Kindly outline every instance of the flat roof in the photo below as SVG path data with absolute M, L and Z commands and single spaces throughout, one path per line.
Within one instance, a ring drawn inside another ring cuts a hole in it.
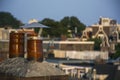
M 94 41 L 43 41 L 43 43 L 48 43 L 61 44 L 94 44 Z

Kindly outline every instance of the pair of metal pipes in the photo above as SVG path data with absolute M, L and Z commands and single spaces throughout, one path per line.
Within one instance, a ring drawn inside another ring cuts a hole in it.
M 30 60 L 34 60 L 42 62 L 43 60 L 43 53 L 42 40 L 35 36 L 37 35 L 33 34 L 27 34 L 27 36 L 24 35 L 27 33 L 21 32 L 12 32 L 10 33 L 9 48 L 9 58 L 18 57 L 24 57 L 26 53 L 27 55 L 27 59 Z

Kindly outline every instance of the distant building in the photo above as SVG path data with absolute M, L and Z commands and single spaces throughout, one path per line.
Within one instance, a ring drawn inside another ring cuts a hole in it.
M 109 18 L 103 18 L 101 17 L 97 24 L 94 24 L 89 27 L 88 27 L 82 32 L 82 36 L 79 38 L 80 37 L 74 38 L 68 38 L 64 36 L 61 36 L 61 40 L 63 41 L 57 40 L 57 41 L 53 39 L 51 40 L 48 39 L 46 40 L 43 39 L 43 46 L 44 52 L 51 51 L 55 52 L 55 50 L 68 51 L 84 51 L 82 52 L 87 51 L 94 51 L 94 44 L 96 44 L 92 41 L 88 41 L 89 39 L 94 38 L 100 38 L 102 41 L 101 46 L 100 44 L 101 50 L 101 51 L 106 53 L 107 56 L 107 50 L 110 53 L 115 53 L 115 45 L 120 42 L 120 24 L 117 23 L 117 21 Z M 12 31 L 14 31 L 30 34 L 26 36 L 32 36 L 32 38 L 35 34 L 37 37 L 37 35 L 34 31 L 33 29 L 16 29 L 4 28 L 0 28 L 0 44 L 5 46 L 0 46 L 0 53 L 3 53 L 4 51 L 8 52 L 9 48 L 9 33 Z
M 9 46 L 9 34 L 11 31 L 15 31 L 15 29 L 7 28 L 0 28 L 0 60 L 4 60 L 4 59 L 8 58 Z
M 106 51 L 102 52 L 104 51 L 94 51 L 94 42 L 92 41 L 43 41 L 43 46 L 44 52 L 53 53 L 55 58 L 66 58 L 75 59 L 90 60 L 94 60 L 98 57 L 100 57 L 102 59 L 107 60 L 108 58 L 108 52 Z
M 86 41 L 90 38 L 100 38 L 102 40 L 101 47 L 101 51 L 109 51 L 111 53 L 115 53 L 115 44 L 119 43 L 120 41 L 120 24 L 117 23 L 117 21 L 109 18 L 105 18 L 101 17 L 98 22 L 97 24 L 94 24 L 86 28 L 83 32 L 82 37 L 81 35 L 81 40 Z

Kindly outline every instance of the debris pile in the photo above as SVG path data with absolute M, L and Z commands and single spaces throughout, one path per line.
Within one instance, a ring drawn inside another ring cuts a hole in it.
M 65 75 L 64 72 L 59 69 L 55 67 L 51 64 L 47 62 L 44 61 L 40 63 L 41 62 L 31 61 L 27 61 L 26 59 L 17 57 L 18 58 L 14 58 L 8 59 L 0 63 L 0 74 L 8 75 L 8 76 L 23 77 L 33 77 L 48 76 L 52 76 L 61 75 Z

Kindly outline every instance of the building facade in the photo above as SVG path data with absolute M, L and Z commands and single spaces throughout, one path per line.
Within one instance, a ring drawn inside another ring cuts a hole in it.
M 94 24 L 88 27 L 84 30 L 82 35 L 81 40 L 88 40 L 90 38 L 99 38 L 103 41 L 102 42 L 100 46 L 101 46 L 101 51 L 109 51 L 111 53 L 115 53 L 115 44 L 119 43 L 120 41 L 120 24 L 117 23 L 117 21 L 109 18 L 105 18 L 101 17 L 98 22 L 97 24 Z

